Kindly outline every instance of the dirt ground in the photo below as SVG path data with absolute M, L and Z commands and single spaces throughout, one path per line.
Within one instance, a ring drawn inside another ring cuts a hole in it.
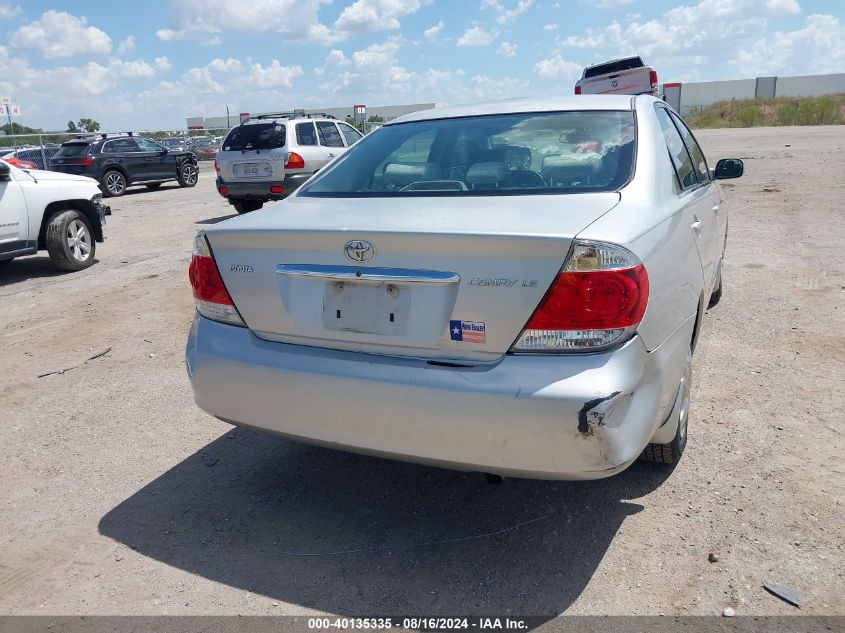
M 18 260 L 0 271 L 0 526 L 0 614 L 501 614 L 719 614 L 730 605 L 739 614 L 845 614 L 845 392 L 845 177 L 845 127 L 701 131 L 699 135 L 709 157 L 743 157 L 747 174 L 723 188 L 731 212 L 723 302 L 707 314 L 696 360 L 689 446 L 675 471 L 641 463 L 609 480 L 581 483 L 510 480 L 492 486 L 482 477 L 307 447 L 216 421 L 195 407 L 183 364 L 183 347 L 193 310 L 186 272 L 195 230 L 230 215 L 230 208 L 216 193 L 208 164 L 196 189 L 137 190 L 113 201 L 106 242 L 97 246 L 98 263 L 80 274 L 54 274 L 46 254 Z M 801 596 L 801 612 L 763 591 L 765 580 L 791 587 Z M 40 374 L 73 366 L 69 371 L 38 378 Z M 107 355 L 81 363 L 109 347 Z

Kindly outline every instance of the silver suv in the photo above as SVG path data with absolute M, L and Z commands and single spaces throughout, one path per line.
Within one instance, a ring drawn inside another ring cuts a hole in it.
M 302 110 L 292 112 L 263 114 L 252 117 L 229 131 L 216 157 L 217 191 L 231 203 L 239 214 L 260 209 L 266 201 L 283 199 L 295 190 L 316 172 L 360 139 L 362 135 L 357 129 L 326 114 L 320 113 L 307 114 Z

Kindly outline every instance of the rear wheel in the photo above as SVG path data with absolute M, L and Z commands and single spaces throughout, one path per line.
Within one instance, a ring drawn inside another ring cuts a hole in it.
M 118 197 L 124 195 L 127 185 L 126 177 L 120 171 L 112 169 L 105 172 L 100 182 L 100 187 L 105 197 Z
M 83 214 L 75 210 L 67 210 L 59 213 L 53 217 L 47 227 L 45 238 L 46 246 L 49 256 L 58 270 L 74 271 L 81 270 L 93 264 L 96 246 L 89 221 Z
M 263 201 L 251 201 L 243 200 L 233 203 L 233 205 L 238 214 L 242 214 L 254 211 L 263 208 Z
M 688 421 L 691 390 L 692 364 L 692 349 L 687 352 L 685 369 L 679 386 L 677 406 L 677 427 L 675 436 L 671 442 L 664 444 L 648 444 L 641 455 L 641 459 L 645 461 L 674 465 L 678 463 L 687 443 Z
M 198 170 L 196 166 L 188 162 L 184 162 L 179 168 L 177 175 L 177 179 L 181 187 L 192 187 L 196 185 L 198 180 Z

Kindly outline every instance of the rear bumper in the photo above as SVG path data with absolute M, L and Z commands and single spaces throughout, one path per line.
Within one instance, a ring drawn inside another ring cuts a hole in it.
M 283 180 L 247 182 L 227 182 L 218 176 L 217 181 L 217 187 L 225 186 L 229 188 L 229 193 L 223 196 L 233 204 L 239 200 L 253 200 L 257 201 L 280 200 L 286 197 L 301 186 L 312 174 L 287 174 Z M 283 193 L 273 193 L 270 188 L 279 186 L 284 187 Z
M 277 343 L 260 339 L 244 328 L 221 324 L 196 316 L 186 347 L 187 370 L 198 406 L 224 421 L 275 432 L 297 440 L 351 451 L 455 469 L 543 479 L 594 479 L 614 475 L 635 460 L 671 411 L 692 329 L 692 318 L 652 353 L 647 352 L 637 336 L 616 351 L 580 356 L 505 356 L 497 363 L 465 368 L 435 367 L 423 360 L 394 358 Z

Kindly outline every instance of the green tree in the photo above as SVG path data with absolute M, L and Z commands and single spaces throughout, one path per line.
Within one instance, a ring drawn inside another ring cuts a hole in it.
M 378 115 L 372 115 L 366 120 L 369 122 L 384 122 L 385 120 L 382 116 Z
M 7 123 L 1 126 L 0 129 L 3 133 L 11 135 L 32 134 L 39 134 L 43 132 L 43 130 L 39 128 L 33 128 L 13 122 L 11 124 Z
M 79 131 L 77 126 L 71 119 L 67 124 L 67 131 L 73 133 L 75 133 Z
M 78 121 L 77 126 L 79 130 L 83 130 L 87 132 L 97 132 L 100 128 L 100 124 L 96 121 L 92 119 L 86 118 L 82 118 Z

